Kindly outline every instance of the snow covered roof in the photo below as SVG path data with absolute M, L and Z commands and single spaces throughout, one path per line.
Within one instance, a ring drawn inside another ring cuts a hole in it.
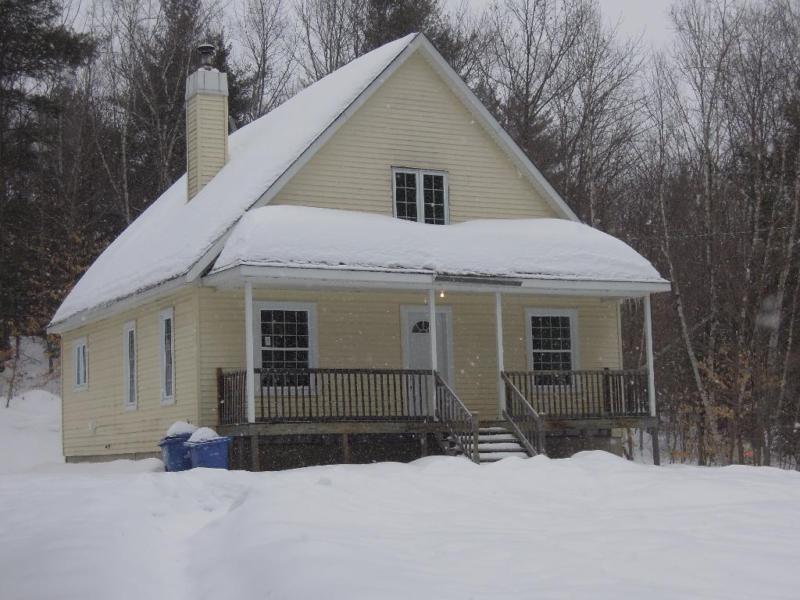
M 561 219 L 479 220 L 450 225 L 428 225 L 375 214 L 298 206 L 267 206 L 248 211 L 234 228 L 211 272 L 215 273 L 240 265 L 421 272 L 439 275 L 525 278 L 668 284 L 648 261 L 621 240 L 581 223 Z
M 252 206 L 348 107 L 411 43 L 418 34 L 412 34 L 377 49 L 355 60 L 302 91 L 276 109 L 231 135 L 229 139 L 229 161 L 213 179 L 188 203 L 186 175 L 176 182 L 127 228 L 101 255 L 87 271 L 65 299 L 52 319 L 51 326 L 63 321 L 79 312 L 107 304 L 184 275 L 205 255 L 247 209 Z

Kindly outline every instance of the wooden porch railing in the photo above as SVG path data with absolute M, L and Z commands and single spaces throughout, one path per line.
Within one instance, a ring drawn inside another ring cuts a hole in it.
M 464 456 L 480 465 L 479 442 L 479 422 L 478 413 L 470 411 L 445 381 L 436 372 L 435 376 L 436 390 L 436 418 L 447 426 L 451 439 Z
M 548 418 L 599 418 L 645 416 L 649 414 L 646 370 L 604 370 L 541 371 L 507 372 L 503 374 L 505 380 L 516 388 L 538 414 Z
M 512 382 L 506 373 L 502 373 L 501 376 L 505 385 L 506 401 L 506 406 L 503 411 L 503 416 L 508 422 L 513 432 L 525 448 L 528 454 L 532 456 L 545 453 L 545 434 L 544 419 L 530 404 L 522 393 Z
M 296 421 L 412 420 L 431 419 L 432 372 L 427 370 L 391 369 L 312 369 L 255 369 L 255 405 L 256 421 L 269 422 Z M 218 374 L 220 424 L 228 424 L 246 422 L 245 370 L 237 370 Z
M 225 371 L 217 368 L 217 386 L 218 416 L 219 424 L 235 424 L 247 422 L 246 397 L 246 370 Z

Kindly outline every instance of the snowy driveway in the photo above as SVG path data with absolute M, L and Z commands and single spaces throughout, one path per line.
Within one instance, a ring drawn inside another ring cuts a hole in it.
M 595 451 L 568 460 L 512 459 L 480 468 L 460 458 L 431 458 L 409 465 L 336 466 L 257 474 L 203 470 L 178 474 L 145 472 L 158 462 L 82 466 L 60 465 L 0 478 L 0 596 L 5 600 L 51 598 L 65 599 L 312 598 L 358 599 L 577 598 L 797 598 L 800 587 L 800 473 L 764 468 L 732 467 L 717 469 L 642 466 Z

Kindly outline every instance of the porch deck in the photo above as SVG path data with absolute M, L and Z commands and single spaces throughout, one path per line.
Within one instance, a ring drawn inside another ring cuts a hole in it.
M 607 430 L 626 427 L 653 428 L 657 419 L 650 415 L 647 394 L 647 375 L 645 370 L 622 370 L 501 372 L 506 404 L 499 419 L 495 414 L 486 418 L 469 409 L 436 371 L 405 369 L 335 369 L 313 368 L 309 369 L 254 369 L 255 394 L 254 419 L 248 419 L 246 370 L 217 371 L 219 428 L 222 432 L 240 436 L 296 436 L 355 435 L 409 434 L 419 436 L 424 454 L 430 435 L 438 440 L 447 439 L 456 451 L 478 462 L 479 428 L 489 426 L 503 426 L 516 437 L 529 455 L 546 453 L 546 435 L 567 430 Z
M 255 423 L 374 421 L 413 421 L 428 422 L 438 420 L 433 399 L 435 391 L 433 370 L 310 368 L 306 369 L 255 369 Z M 507 398 L 517 392 L 541 416 L 551 421 L 635 419 L 650 416 L 647 394 L 647 375 L 645 370 L 603 370 L 502 372 Z M 217 370 L 219 425 L 248 424 L 246 401 L 246 370 Z

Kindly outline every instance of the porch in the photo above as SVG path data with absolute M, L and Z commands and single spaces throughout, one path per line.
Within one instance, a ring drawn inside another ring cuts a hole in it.
M 648 262 L 621 242 L 585 226 L 548 220 L 471 222 L 439 227 L 356 213 L 277 207 L 248 221 L 227 245 L 202 283 L 209 291 L 208 312 L 201 301 L 200 318 L 214 351 L 202 370 L 215 378 L 217 419 L 221 428 L 257 438 L 274 435 L 349 435 L 384 432 L 419 434 L 422 447 L 433 439 L 445 451 L 481 461 L 494 432 L 528 456 L 545 452 L 547 430 L 610 430 L 626 426 L 653 427 L 657 420 L 650 317 L 650 294 L 670 289 Z M 624 298 L 643 301 L 647 364 L 626 371 L 622 355 L 620 304 Z M 304 226 L 291 219 L 302 215 Z
M 484 462 L 488 446 L 482 431 L 500 430 L 511 435 L 528 456 L 546 453 L 548 433 L 576 430 L 582 432 L 634 427 L 652 430 L 658 424 L 649 407 L 646 370 L 589 370 L 500 372 L 504 400 L 501 417 L 482 420 L 478 412 L 468 408 L 437 371 L 405 369 L 344 369 L 340 368 L 274 369 L 255 368 L 253 373 L 256 384 L 255 418 L 249 422 L 247 400 L 247 374 L 245 370 L 217 370 L 219 429 L 225 433 L 252 438 L 250 451 L 257 464 L 258 439 L 294 436 L 341 436 L 343 459 L 349 463 L 351 437 L 361 435 L 410 435 L 419 440 L 421 456 L 430 452 L 429 444 L 434 443 L 443 451 L 464 456 L 475 462 Z

